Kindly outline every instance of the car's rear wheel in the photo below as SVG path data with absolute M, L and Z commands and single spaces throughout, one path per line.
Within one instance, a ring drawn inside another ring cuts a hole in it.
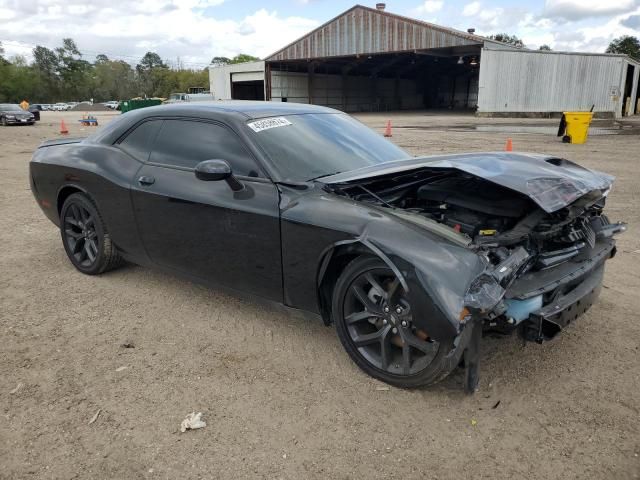
M 74 266 L 83 273 L 91 275 L 99 274 L 117 267 L 124 262 L 112 242 L 104 222 L 95 205 L 87 196 L 81 193 L 76 193 L 69 196 L 65 201 L 61 210 L 60 220 L 62 241 L 67 255 Z
M 393 272 L 380 258 L 364 255 L 352 261 L 341 274 L 334 289 L 332 311 L 338 335 L 347 352 L 358 366 L 368 374 L 387 383 L 404 388 L 424 386 L 438 381 L 450 372 L 445 357 L 452 347 L 448 344 L 444 345 L 432 339 L 428 333 L 414 324 L 414 316 L 406 292 Z

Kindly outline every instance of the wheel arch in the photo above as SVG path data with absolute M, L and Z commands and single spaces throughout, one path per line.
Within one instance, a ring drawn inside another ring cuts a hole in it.
M 386 263 L 399 279 L 403 287 L 407 292 L 409 289 L 407 282 L 403 274 L 391 260 L 377 247 L 369 241 L 365 239 L 356 238 L 335 243 L 326 249 L 322 254 L 318 269 L 317 278 L 317 286 L 318 304 L 322 319 L 325 325 L 330 325 L 333 321 L 331 312 L 333 291 L 338 278 L 346 266 L 354 259 L 361 255 L 368 254 L 379 258 Z
M 91 201 L 95 204 L 94 200 L 88 193 L 85 189 L 75 184 L 68 184 L 61 187 L 58 191 L 56 201 L 56 205 L 58 216 L 60 216 L 64 203 L 69 196 L 75 193 L 82 193 L 90 197 Z

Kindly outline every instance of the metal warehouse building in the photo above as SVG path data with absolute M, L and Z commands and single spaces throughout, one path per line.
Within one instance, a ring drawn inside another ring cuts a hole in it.
M 349 112 L 430 109 L 451 109 L 473 111 L 481 115 L 548 115 L 569 110 L 589 110 L 592 106 L 599 115 L 616 117 L 640 113 L 639 63 L 624 55 L 536 51 L 520 49 L 473 34 L 473 29 L 463 32 L 386 12 L 383 4 L 378 4 L 375 9 L 357 5 L 261 61 L 235 65 L 210 67 L 211 90 L 217 99 L 258 99 L 319 104 Z

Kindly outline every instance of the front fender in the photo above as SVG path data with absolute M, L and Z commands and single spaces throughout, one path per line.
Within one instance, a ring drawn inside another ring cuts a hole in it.
M 408 293 L 415 314 L 414 322 L 437 340 L 449 340 L 457 336 L 463 328 L 460 315 L 464 307 L 464 297 L 472 281 L 485 270 L 485 260 L 468 247 L 468 242 L 456 239 L 462 237 L 448 228 L 449 234 L 439 232 L 440 224 L 429 226 L 413 220 L 407 214 L 396 215 L 391 210 L 356 201 L 326 192 L 316 187 L 310 192 L 282 188 L 281 202 L 283 270 L 285 291 L 285 303 L 291 306 L 323 313 L 322 298 L 318 291 L 327 265 L 332 261 L 333 256 L 347 252 L 353 255 L 370 253 L 378 256 L 396 272 Z
M 464 306 L 465 295 L 472 281 L 485 270 L 485 261 L 477 254 L 465 247 L 453 244 L 432 234 L 400 224 L 392 232 L 374 222 L 368 225 L 361 240 L 365 245 L 371 244 L 381 251 L 393 264 L 402 275 L 414 315 L 413 322 L 427 332 L 433 339 L 442 340 L 458 336 L 462 327 L 461 316 Z

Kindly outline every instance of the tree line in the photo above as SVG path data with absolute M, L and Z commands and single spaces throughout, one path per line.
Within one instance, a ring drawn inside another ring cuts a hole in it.
M 207 68 L 201 69 L 171 68 L 156 52 L 147 52 L 135 66 L 121 60 L 111 59 L 105 54 L 98 54 L 93 62 L 84 59 L 82 54 L 72 38 L 64 38 L 61 46 L 53 49 L 37 45 L 32 52 L 33 60 L 29 63 L 23 56 L 15 56 L 9 59 L 5 58 L 3 46 L 0 42 L 0 102 L 17 103 L 25 99 L 32 103 L 52 103 L 70 101 L 84 101 L 92 99 L 96 102 L 127 99 L 137 97 L 167 97 L 174 92 L 187 92 L 190 87 L 202 87 L 209 90 L 209 77 Z M 238 63 L 259 59 L 245 54 L 241 54 L 233 58 L 215 57 L 211 63 L 218 64 Z
M 10 59 L 5 59 L 3 46 L 0 42 L 0 102 L 17 103 L 25 99 L 32 103 L 53 103 L 63 101 L 83 101 L 92 99 L 96 102 L 142 97 L 168 97 L 171 92 L 187 92 L 190 87 L 203 87 L 208 90 L 209 82 L 208 69 L 171 68 L 156 52 L 147 52 L 134 67 L 126 61 L 111 59 L 105 54 L 98 54 L 93 62 L 86 61 L 72 38 L 64 38 L 61 46 L 53 49 L 37 45 L 32 51 L 33 59 L 30 63 L 22 56 L 15 56 Z M 606 53 L 623 53 L 640 60 L 640 41 L 634 36 L 623 36 L 613 40 L 607 48 Z M 235 57 L 214 57 L 211 64 L 220 65 L 255 61 L 259 58 L 244 54 L 240 54 Z M 517 36 L 501 33 L 488 37 L 523 49 L 524 44 Z M 552 50 L 546 45 L 542 45 L 539 50 Z

